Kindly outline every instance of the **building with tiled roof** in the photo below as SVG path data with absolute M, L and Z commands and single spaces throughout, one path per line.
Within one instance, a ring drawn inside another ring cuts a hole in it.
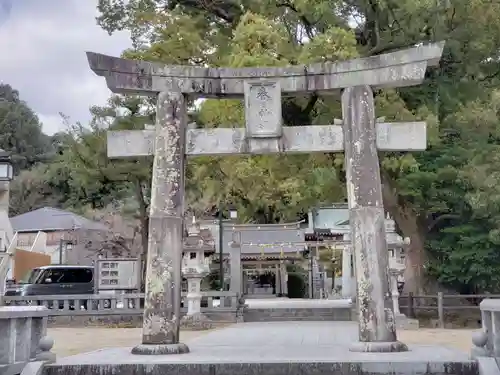
M 100 223 L 88 219 L 71 212 L 49 207 L 44 207 L 11 218 L 11 223 L 14 231 L 20 233 L 26 233 L 43 231 L 46 232 L 72 231 L 78 229 L 103 230 L 107 230 L 106 226 Z
M 13 231 L 17 233 L 17 248 L 30 250 L 35 242 L 44 241 L 43 246 L 36 246 L 50 256 L 53 264 L 63 263 L 68 264 L 90 265 L 96 256 L 95 251 L 96 246 L 99 247 L 98 242 L 107 237 L 110 230 L 106 225 L 86 218 L 72 212 L 50 207 L 44 207 L 10 218 Z M 94 243 L 89 246 L 89 241 Z

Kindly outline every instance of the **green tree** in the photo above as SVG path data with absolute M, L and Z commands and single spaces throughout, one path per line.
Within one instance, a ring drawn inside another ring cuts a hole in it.
M 43 207 L 60 207 L 64 204 L 66 197 L 57 187 L 57 182 L 53 177 L 51 165 L 39 164 L 28 170 L 23 170 L 19 175 L 15 177 L 10 186 L 10 216 L 16 216 Z
M 449 151 L 439 158 L 448 165 L 447 172 L 448 181 L 455 183 L 448 188 L 448 194 L 452 188 L 464 193 L 450 195 L 459 199 L 447 199 L 448 204 L 454 208 L 450 211 L 461 215 L 449 215 L 445 220 L 450 220 L 454 225 L 437 225 L 438 232 L 431 235 L 428 247 L 433 258 L 429 265 L 431 270 L 442 282 L 453 286 L 465 293 L 488 291 L 496 291 L 500 286 L 500 279 L 498 271 L 500 267 L 500 244 L 499 237 L 500 211 L 499 190 L 498 186 L 500 166 L 498 157 L 500 128 L 500 97 L 498 91 L 493 91 L 488 99 L 469 102 L 450 119 L 454 131 L 448 143 Z M 461 169 L 455 169 L 457 164 L 463 165 Z M 444 188 L 441 194 L 446 193 Z
M 377 116 L 384 116 L 389 120 L 427 120 L 429 125 L 429 151 L 411 154 L 385 153 L 382 160 L 385 203 L 403 235 L 412 238 L 405 278 L 410 290 L 419 291 L 425 287 L 424 266 L 436 277 L 438 255 L 444 251 L 453 252 L 451 227 L 457 228 L 457 217 L 463 220 L 478 210 L 468 198 L 471 177 L 463 174 L 475 150 L 480 150 L 486 138 L 484 124 L 478 124 L 478 140 L 470 143 L 464 129 L 476 123 L 469 117 L 459 128 L 456 115 L 472 102 L 486 100 L 490 93 L 489 88 L 498 84 L 500 40 L 500 3 L 489 0 L 473 0 L 466 2 L 415 0 L 394 1 L 390 0 L 289 0 L 284 2 L 235 0 L 223 2 L 208 0 L 132 0 L 126 3 L 113 0 L 100 0 L 98 23 L 109 32 L 126 29 L 132 34 L 135 49 L 126 53 L 127 57 L 174 63 L 226 66 L 283 65 L 321 61 L 335 61 L 359 56 L 370 56 L 425 41 L 447 40 L 446 48 L 438 68 L 430 69 L 424 84 L 418 87 L 376 92 Z M 312 156 L 233 158 L 201 158 L 193 161 L 189 176 L 192 182 L 191 200 L 205 208 L 222 200 L 237 202 L 243 206 L 246 218 L 266 222 L 289 219 L 316 201 L 331 202 L 342 198 L 342 159 L 334 155 Z M 341 114 L 337 96 L 323 97 L 314 94 L 283 101 L 283 120 L 290 126 L 330 122 Z M 241 102 L 206 100 L 196 115 L 200 126 L 242 126 Z M 464 282 L 459 268 L 449 265 L 443 282 L 454 285 Z M 464 240 L 486 232 L 477 227 L 472 232 L 463 227 L 459 231 Z M 452 143 L 457 132 L 459 143 Z M 486 249 L 490 245 L 478 243 Z
M 54 206 L 59 207 L 64 204 L 66 191 L 57 189 L 63 185 L 63 175 L 58 171 L 51 172 L 55 169 L 46 163 L 54 159 L 57 149 L 57 136 L 51 138 L 42 132 L 42 125 L 36 115 L 26 103 L 20 99 L 19 92 L 6 84 L 0 84 L 0 148 L 11 154 L 16 176 L 11 186 L 10 214 L 15 215 L 46 206 Z
M 25 102 L 20 99 L 18 91 L 14 90 L 10 85 L 0 84 L 0 148 L 11 153 L 16 173 L 23 169 L 29 168 L 39 161 L 45 160 L 52 150 L 51 146 L 50 137 L 46 135 L 42 132 L 42 126 L 38 118 Z
M 103 209 L 111 205 L 121 209 L 123 215 L 139 220 L 141 232 L 141 238 L 143 249 L 147 248 L 148 231 L 149 196 L 151 173 L 151 158 L 142 158 L 127 160 L 112 160 L 107 157 L 106 136 L 106 130 L 143 129 L 145 124 L 151 123 L 150 110 L 141 98 L 112 96 L 105 107 L 91 107 L 93 118 L 89 127 L 85 127 L 79 124 L 72 126 L 70 134 L 62 140 L 61 149 L 61 154 L 54 165 L 69 172 L 69 182 L 71 193 L 65 203 L 75 208 L 89 207 L 93 209 Z

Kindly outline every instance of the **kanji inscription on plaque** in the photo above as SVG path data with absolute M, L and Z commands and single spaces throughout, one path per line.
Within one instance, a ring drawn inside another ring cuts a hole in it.
M 244 87 L 246 112 L 246 124 L 247 136 L 253 138 L 276 138 L 281 136 L 282 132 L 281 92 L 279 81 L 263 80 L 257 80 L 255 81 L 246 81 Z

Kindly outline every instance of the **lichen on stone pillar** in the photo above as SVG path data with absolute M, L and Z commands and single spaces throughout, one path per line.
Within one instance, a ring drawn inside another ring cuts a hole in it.
M 355 260 L 355 271 L 357 286 L 357 298 L 359 329 L 359 342 L 352 345 L 351 350 L 356 351 L 391 352 L 408 350 L 406 345 L 397 341 L 396 328 L 388 276 L 388 254 L 385 233 L 385 217 L 382 196 L 379 162 L 376 144 L 376 136 L 373 93 L 369 86 L 358 86 L 345 89 L 342 95 L 342 104 L 345 150 L 345 161 L 352 244 Z
M 171 354 L 186 353 L 190 351 L 185 344 L 179 343 L 180 306 L 181 298 L 181 260 L 183 243 L 184 181 L 185 155 L 185 136 L 187 121 L 186 100 L 182 94 L 173 92 L 161 92 L 158 96 L 156 116 L 156 132 L 149 223 L 149 234 L 143 324 L 142 344 L 131 349 L 133 354 Z

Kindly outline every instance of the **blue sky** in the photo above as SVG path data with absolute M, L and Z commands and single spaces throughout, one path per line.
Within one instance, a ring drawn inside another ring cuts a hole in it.
M 71 117 L 72 121 L 88 122 L 90 118 L 88 108 L 92 105 L 100 105 L 105 103 L 110 94 L 103 78 L 95 76 L 88 67 L 84 51 L 93 51 L 118 56 L 125 49 L 129 47 L 129 35 L 124 32 L 110 36 L 96 25 L 95 18 L 97 14 L 96 8 L 97 0 L 0 0 L 0 82 L 9 84 L 19 91 L 21 96 L 38 115 L 43 123 L 44 132 L 51 134 L 64 129 L 59 112 Z

